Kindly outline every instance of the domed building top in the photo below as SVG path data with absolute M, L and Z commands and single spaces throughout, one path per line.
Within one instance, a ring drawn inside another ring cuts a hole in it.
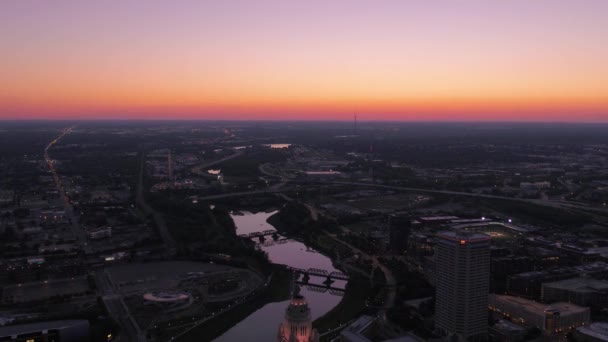
M 311 311 L 305 298 L 296 291 L 296 292 L 286 310 L 283 323 L 279 326 L 278 337 L 278 342 L 314 342 L 318 341 L 318 334 L 316 330 L 312 328 Z
M 293 297 L 286 311 L 285 318 L 291 322 L 305 322 L 311 320 L 311 312 L 308 306 L 308 304 L 304 297 L 299 295 Z

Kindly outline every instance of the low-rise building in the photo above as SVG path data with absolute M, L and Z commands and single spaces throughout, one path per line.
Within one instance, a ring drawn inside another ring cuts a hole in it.
M 63 222 L 66 218 L 65 211 L 61 210 L 45 210 L 40 212 L 39 218 L 41 222 L 50 223 Z
M 11 190 L 0 189 L 0 207 L 6 207 L 11 205 L 15 202 L 14 201 L 15 196 L 13 191 Z
M 564 301 L 599 309 L 605 308 L 608 304 L 608 281 L 595 279 L 588 277 L 579 277 L 577 278 L 569 279 L 548 283 L 542 284 L 542 297 L 544 301 Z
M 0 341 L 50 341 L 73 342 L 81 342 L 90 340 L 89 333 L 90 328 L 88 320 L 63 320 L 59 321 L 54 321 L 31 323 L 0 327 Z
M 374 323 L 376 319 L 373 316 L 364 315 L 358 318 L 344 329 L 340 332 L 340 337 L 342 341 L 351 342 L 370 342 L 372 341 L 369 336 L 368 330 L 372 329 Z
M 591 309 L 573 304 L 561 302 L 554 303 L 549 305 L 526 299 L 512 296 L 491 294 L 489 297 L 489 308 L 495 313 L 510 318 L 513 322 L 526 325 L 540 329 L 546 335 L 552 335 L 569 331 L 578 327 L 590 324 L 590 310 Z
M 523 189 L 534 189 L 538 190 L 543 189 L 549 189 L 551 186 L 551 182 L 546 181 L 543 181 L 539 182 L 521 182 L 520 184 L 520 188 Z
M 555 268 L 543 271 L 534 271 L 515 274 L 508 277 L 507 292 L 510 294 L 535 299 L 541 299 L 542 284 L 547 283 L 584 276 L 601 278 L 608 275 L 608 264 L 604 262 L 595 262 L 573 267 L 565 267 Z
M 574 336 L 576 341 L 587 342 L 593 342 L 608 341 L 608 323 L 602 322 L 596 322 L 589 325 L 580 327 L 576 329 Z
M 88 237 L 93 240 L 96 240 L 112 236 L 112 228 L 110 227 L 104 226 L 106 227 L 101 227 L 89 230 L 87 233 Z
M 504 319 L 499 319 L 494 325 L 489 328 L 489 335 L 493 340 L 507 342 L 515 342 L 524 341 L 528 329 Z

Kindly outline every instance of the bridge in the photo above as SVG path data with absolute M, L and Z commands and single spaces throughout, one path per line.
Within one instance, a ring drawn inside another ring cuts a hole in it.
M 285 244 L 290 242 L 294 240 L 291 239 L 283 238 L 275 240 L 273 239 L 268 239 L 263 241 L 258 244 L 259 245 L 266 247 L 276 246 L 277 245 Z
M 337 296 L 344 296 L 346 290 L 343 288 L 334 287 L 326 285 L 318 284 L 311 284 L 306 282 L 300 281 L 296 281 L 295 283 L 302 286 L 306 287 L 309 290 L 314 292 L 323 293 L 328 293 Z
M 322 269 L 312 268 L 306 269 L 308 270 L 292 267 L 287 267 L 292 271 L 304 275 L 304 277 L 316 276 L 319 277 L 325 277 L 329 281 L 334 280 L 334 279 L 347 281 L 349 280 L 349 276 L 339 271 L 335 271 L 331 272 Z
M 272 235 L 278 234 L 278 232 L 276 230 L 272 229 L 268 230 L 266 230 L 259 232 L 254 232 L 246 234 L 239 234 L 238 237 L 246 239 L 256 238 Z

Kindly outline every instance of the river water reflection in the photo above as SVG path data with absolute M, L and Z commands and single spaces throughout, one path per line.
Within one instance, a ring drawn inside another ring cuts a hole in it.
M 267 304 L 252 314 L 219 337 L 216 341 L 275 341 L 279 325 L 283 319 L 284 313 L 289 301 Z M 260 247 L 266 252 L 273 263 L 282 264 L 303 269 L 314 268 L 323 269 L 329 272 L 337 271 L 332 265 L 331 259 L 309 248 L 301 242 L 295 241 L 290 241 L 286 243 Z M 246 212 L 232 213 L 232 217 L 237 227 L 237 234 L 242 234 L 274 229 L 266 220 L 277 211 L 267 213 L 263 212 L 255 213 Z M 306 297 L 312 312 L 313 319 L 320 317 L 337 305 L 342 297 L 326 293 L 315 292 L 303 287 L 300 293 Z M 311 276 L 310 283 L 322 284 L 324 279 Z M 346 282 L 336 281 L 331 287 L 344 287 Z

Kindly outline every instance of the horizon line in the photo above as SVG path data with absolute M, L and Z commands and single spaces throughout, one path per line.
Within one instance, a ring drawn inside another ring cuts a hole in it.
M 287 122 L 308 123 L 317 122 L 352 123 L 353 119 L 266 119 L 262 118 L 252 119 L 236 119 L 232 118 L 222 119 L 200 118 L 80 118 L 76 119 L 72 118 L 0 118 L 0 122 L 126 122 L 131 121 L 138 122 L 180 122 L 178 121 L 188 122 Z M 368 120 L 357 117 L 357 123 L 530 123 L 545 124 L 549 123 L 578 124 L 608 124 L 608 118 L 604 120 L 562 120 L 558 119 L 552 120 L 482 120 L 477 119 L 445 120 L 427 120 L 405 119 L 401 120 L 387 119 L 374 119 Z

